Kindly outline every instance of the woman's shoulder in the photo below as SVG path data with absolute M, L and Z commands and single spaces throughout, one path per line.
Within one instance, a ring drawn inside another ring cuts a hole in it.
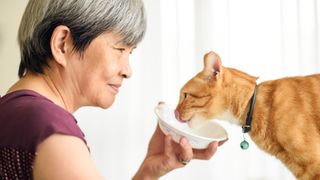
M 9 120 L 16 119 L 21 123 L 33 124 L 39 125 L 46 124 L 63 123 L 61 124 L 70 123 L 76 123 L 74 116 L 68 112 L 45 97 L 41 95 L 34 91 L 28 90 L 19 90 L 8 94 L 4 96 L 0 100 L 0 112 L 0 117 L 2 121 L 8 121 L 5 119 L 11 119 Z
M 43 96 L 33 91 L 27 90 L 20 90 L 7 94 L 0 99 L 0 137 L 10 137 L 6 139 L 14 140 L 12 139 L 19 140 L 18 144 L 25 144 L 23 145 L 33 144 L 32 150 L 35 150 L 36 145 L 42 142 L 46 138 L 55 133 L 75 136 L 81 138 L 85 143 L 84 135 L 78 125 L 76 120 L 73 115 Z M 24 138 L 25 143 L 19 141 Z M 0 139 L 0 143 L 5 141 Z

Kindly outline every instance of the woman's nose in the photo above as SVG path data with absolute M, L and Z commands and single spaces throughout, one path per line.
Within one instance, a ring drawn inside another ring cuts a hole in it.
M 121 70 L 121 76 L 124 78 L 130 78 L 132 75 L 132 71 L 131 67 L 129 63 L 129 59 L 128 57 L 124 59 L 124 64 Z

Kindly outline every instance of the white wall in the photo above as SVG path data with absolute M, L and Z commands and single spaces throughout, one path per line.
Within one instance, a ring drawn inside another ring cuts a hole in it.
M 18 73 L 19 57 L 20 57 L 18 44 L 17 41 L 17 34 L 18 28 L 22 14 L 27 3 L 27 0 L 16 0 L 12 1 L 8 0 L 0 0 L 0 95 L 4 95 L 8 88 L 8 87 L 12 85 L 18 78 Z
M 202 68 L 202 55 L 209 50 L 213 50 L 219 53 L 224 65 L 237 68 L 259 77 L 261 81 L 286 76 L 312 74 L 320 71 L 320 2 L 316 0 L 172 0 L 145 0 L 148 19 L 148 27 L 146 37 L 133 54 L 130 61 L 133 69 L 133 77 L 125 83 L 114 105 L 109 110 L 103 110 L 96 108 L 83 108 L 75 113 L 80 125 L 85 133 L 94 159 L 106 179 L 130 179 L 137 169 L 145 155 L 148 142 L 157 122 L 153 110 L 154 106 L 161 100 L 173 104 L 177 102 L 179 90 L 182 84 Z M 275 158 L 266 154 L 260 150 L 249 139 L 250 147 L 246 152 L 240 149 L 239 144 L 242 140 L 241 128 L 226 123 L 222 123 L 229 133 L 229 141 L 219 149 L 215 156 L 209 161 L 193 161 L 185 167 L 169 174 L 161 179 L 170 180 L 182 179 L 189 180 L 197 179 L 280 180 L 289 180 L 294 179 L 291 173 Z M 17 26 L 27 0 L 19 1 L 0 0 L 0 91 L 2 95 L 17 78 L 17 74 L 19 58 L 16 40 Z

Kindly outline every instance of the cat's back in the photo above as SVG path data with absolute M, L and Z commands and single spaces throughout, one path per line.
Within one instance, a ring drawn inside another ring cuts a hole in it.
M 312 114 L 316 112 L 320 111 L 320 94 L 320 74 L 314 74 L 312 75 L 303 76 L 287 77 L 281 78 L 279 79 L 266 81 L 259 84 L 258 93 L 260 95 L 259 99 L 268 107 L 272 108 L 272 111 L 282 111 L 288 113 L 289 111 L 296 112 L 306 112 Z
M 302 76 L 286 77 L 274 80 L 270 80 L 262 82 L 260 85 L 260 86 L 270 90 L 274 91 L 282 89 L 283 90 L 287 90 L 291 89 L 295 91 L 309 91 L 313 89 L 318 90 L 320 89 L 320 74 L 314 74 L 312 75 Z

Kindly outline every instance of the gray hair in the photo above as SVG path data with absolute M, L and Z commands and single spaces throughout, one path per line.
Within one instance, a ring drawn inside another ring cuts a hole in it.
M 110 32 L 115 33 L 121 37 L 124 44 L 130 46 L 135 46 L 141 41 L 145 33 L 146 27 L 146 20 L 144 6 L 142 0 L 29 0 L 20 24 L 18 35 L 18 39 L 21 55 L 21 60 L 18 73 L 20 78 L 28 71 L 39 73 L 44 73 L 44 67 L 48 67 L 48 61 L 52 56 L 50 42 L 53 31 L 58 25 L 65 25 L 70 29 L 74 44 L 74 49 L 78 52 L 82 53 L 88 46 L 94 38 L 105 32 Z

